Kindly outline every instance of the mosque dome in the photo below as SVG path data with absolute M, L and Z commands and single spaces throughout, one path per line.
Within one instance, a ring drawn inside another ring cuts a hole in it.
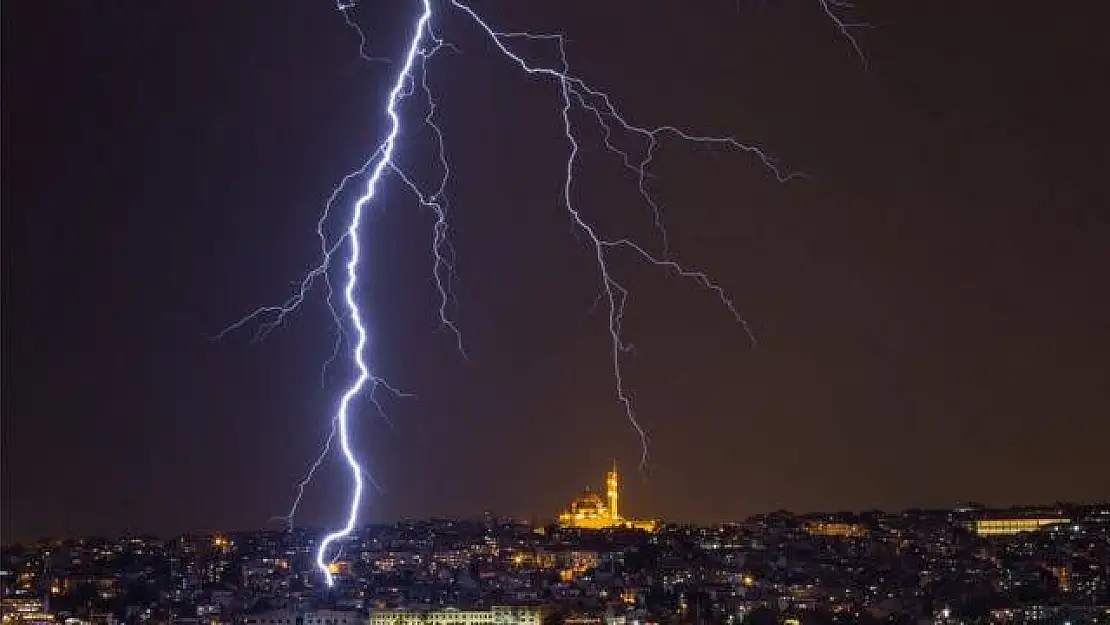
M 608 515 L 607 505 L 599 495 L 587 489 L 582 495 L 572 501 L 570 507 L 570 514 L 580 518 L 588 518 L 603 517 Z

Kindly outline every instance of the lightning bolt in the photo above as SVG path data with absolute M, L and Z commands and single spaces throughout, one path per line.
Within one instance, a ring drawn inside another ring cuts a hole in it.
M 298 509 L 308 487 L 330 452 L 337 433 L 337 419 L 333 419 L 330 431 L 320 451 L 310 464 L 302 477 L 295 485 L 296 496 L 287 514 L 273 517 L 270 521 L 282 521 L 290 531 L 294 528 L 294 520 Z M 363 475 L 368 482 L 379 492 L 385 491 L 377 482 L 369 472 L 364 470 Z
M 583 235 L 596 265 L 599 288 L 598 302 L 606 302 L 609 346 L 615 397 L 641 442 L 641 469 L 648 461 L 649 437 L 637 417 L 622 374 L 621 355 L 632 347 L 622 338 L 622 325 L 629 293 L 610 270 L 613 255 L 621 253 L 693 283 L 715 297 L 755 344 L 755 334 L 728 293 L 706 273 L 678 261 L 671 252 L 661 206 L 649 192 L 650 166 L 663 141 L 671 140 L 735 150 L 756 160 L 781 183 L 803 175 L 785 171 L 761 147 L 729 137 L 707 136 L 672 125 L 646 126 L 635 124 L 618 108 L 612 97 L 571 71 L 564 34 L 500 31 L 461 0 L 438 0 L 443 5 L 466 15 L 504 60 L 518 67 L 526 77 L 550 81 L 555 88 L 552 113 L 560 117 L 568 149 L 560 201 L 575 229 Z M 366 481 L 373 482 L 351 446 L 350 421 L 353 402 L 369 387 L 369 396 L 384 417 L 374 392 L 381 387 L 398 396 L 407 396 L 371 371 L 365 355 L 370 336 L 355 294 L 361 257 L 360 230 L 365 212 L 375 198 L 386 174 L 394 174 L 413 194 L 420 204 L 434 213 L 431 247 L 433 280 L 440 296 L 438 315 L 441 326 L 452 332 L 459 352 L 465 357 L 461 332 L 447 312 L 453 300 L 454 250 L 450 243 L 446 194 L 451 172 L 446 155 L 444 135 L 436 120 L 437 104 L 427 78 L 429 62 L 439 51 L 455 48 L 433 32 L 433 0 L 417 0 L 420 8 L 384 108 L 389 120 L 389 132 L 361 167 L 341 179 L 326 203 L 316 227 L 321 249 L 319 261 L 295 284 L 293 293 L 283 304 L 258 308 L 223 330 L 217 338 L 256 322 L 255 340 L 261 340 L 299 308 L 318 281 L 324 281 L 325 299 L 336 326 L 334 348 L 322 371 L 337 358 L 346 339 L 343 316 L 353 330 L 354 343 L 350 351 L 358 374 L 342 393 L 325 445 L 296 486 L 296 498 L 286 520 L 290 525 L 307 487 L 337 440 L 353 483 L 344 524 L 324 537 L 317 550 L 316 563 L 329 587 L 336 583 L 329 569 L 357 524 Z M 661 252 L 655 253 L 631 238 L 606 236 L 580 209 L 573 196 L 580 143 L 571 116 L 577 110 L 598 123 L 605 148 L 620 158 L 623 166 L 636 176 L 639 193 L 652 214 Z M 427 112 L 422 121 L 435 138 L 441 175 L 433 191 L 425 191 L 415 177 L 393 159 L 402 124 L 399 105 L 418 90 L 423 94 Z M 351 182 L 366 180 L 342 234 L 331 241 L 324 230 L 335 204 Z M 529 61 L 511 47 L 521 39 L 552 44 L 558 56 L 558 66 L 547 66 Z M 816 0 L 866 66 L 862 49 L 850 30 L 859 25 L 846 23 L 836 13 L 852 6 L 841 0 Z M 329 272 L 337 254 L 347 249 L 341 315 L 334 304 L 335 291 Z M 368 61 L 392 61 L 369 55 L 366 36 L 350 15 L 354 3 L 342 0 L 337 6 L 347 24 L 360 35 L 359 55 Z M 616 146 L 612 139 L 617 132 L 638 140 L 642 151 L 635 155 Z
M 384 172 L 391 163 L 401 123 L 397 107 L 403 95 L 406 81 L 410 78 L 432 11 L 430 0 L 422 0 L 423 10 L 417 20 L 403 63 L 388 97 L 386 112 L 390 120 L 390 131 L 372 159 L 374 163 L 367 180 L 364 194 L 355 202 L 346 235 L 346 243 L 349 249 L 347 264 L 347 280 L 343 293 L 351 324 L 355 330 L 356 336 L 353 354 L 358 373 L 354 381 L 342 395 L 336 415 L 337 433 L 343 456 L 350 470 L 354 485 L 344 526 L 326 535 L 318 547 L 316 561 L 329 587 L 335 584 L 327 559 L 332 543 L 349 536 L 357 523 L 364 487 L 364 470 L 352 448 L 349 433 L 349 413 L 351 404 L 367 383 L 379 380 L 371 372 L 365 360 L 365 349 L 369 338 L 355 294 L 360 256 L 359 231 L 365 207 L 374 199 Z
M 559 111 L 568 148 L 563 185 L 562 202 L 574 226 L 585 235 L 596 262 L 602 300 L 607 302 L 611 365 L 616 398 L 641 442 L 641 469 L 647 465 L 649 444 L 647 433 L 637 418 L 630 392 L 625 388 L 620 355 L 631 348 L 622 338 L 622 326 L 628 295 L 627 289 L 615 279 L 610 267 L 610 254 L 623 249 L 651 265 L 692 281 L 711 292 L 743 328 L 754 344 L 756 339 L 749 325 L 725 291 L 703 271 L 688 267 L 671 258 L 660 207 L 647 190 L 648 169 L 661 138 L 670 136 L 690 142 L 723 146 L 749 153 L 773 173 L 778 181 L 783 182 L 800 175 L 783 172 L 761 148 L 727 137 L 704 136 L 669 125 L 649 128 L 631 123 L 618 109 L 610 96 L 571 72 L 566 50 L 566 38 L 560 34 L 542 34 L 498 31 L 469 6 L 457 0 L 450 0 L 451 5 L 470 17 L 502 56 L 517 66 L 527 75 L 551 80 L 558 88 L 561 104 Z M 620 156 L 625 166 L 637 174 L 640 193 L 653 212 L 655 225 L 663 240 L 663 254 L 657 256 L 629 238 L 606 238 L 580 211 L 573 197 L 574 171 L 580 146 L 570 114 L 576 105 L 593 116 L 602 128 L 605 147 Z M 554 42 L 561 63 L 555 68 L 535 65 L 509 48 L 510 42 L 522 39 Z M 638 161 L 611 142 L 614 127 L 639 138 L 646 144 L 643 156 Z
M 844 0 L 818 0 L 823 12 L 837 28 L 843 39 L 848 42 L 859 59 L 865 71 L 869 69 L 869 63 L 858 40 L 853 34 L 853 30 L 869 28 L 870 24 L 862 23 L 850 23 L 843 20 L 838 14 L 838 10 L 845 11 L 855 8 L 855 4 Z

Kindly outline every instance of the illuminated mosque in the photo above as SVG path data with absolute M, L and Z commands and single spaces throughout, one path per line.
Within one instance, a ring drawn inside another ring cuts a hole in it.
M 619 511 L 619 475 L 614 461 L 612 469 L 607 475 L 606 484 L 606 496 L 604 500 L 597 494 L 587 488 L 584 494 L 573 500 L 567 510 L 559 515 L 559 526 L 582 529 L 630 528 L 653 532 L 658 524 L 651 520 L 638 520 L 622 518 Z

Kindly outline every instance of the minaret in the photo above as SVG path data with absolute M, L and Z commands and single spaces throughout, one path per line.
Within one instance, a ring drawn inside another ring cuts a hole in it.
M 619 476 L 617 470 L 615 458 L 614 458 L 612 469 L 608 474 L 606 483 L 607 489 L 608 506 L 611 519 L 616 520 L 620 519 L 618 504 L 619 500 Z

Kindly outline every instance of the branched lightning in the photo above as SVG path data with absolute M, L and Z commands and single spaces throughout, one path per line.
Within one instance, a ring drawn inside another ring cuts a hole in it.
M 316 228 L 320 244 L 320 261 L 295 284 L 293 293 L 283 304 L 258 308 L 222 331 L 217 338 L 255 322 L 255 340 L 261 340 L 300 307 L 319 279 L 325 283 L 325 301 L 336 325 L 336 335 L 332 353 L 325 363 L 320 379 L 348 339 L 344 326 L 354 330 L 350 354 L 358 374 L 341 395 L 325 444 L 296 486 L 296 495 L 288 516 L 279 517 L 291 525 L 305 490 L 337 440 L 354 485 L 343 526 L 326 535 L 319 545 L 315 560 L 329 587 L 335 583 L 329 567 L 356 526 L 366 481 L 374 482 L 351 447 L 350 422 L 353 403 L 369 386 L 369 397 L 384 417 L 374 391 L 381 387 L 397 396 L 406 396 L 374 373 L 365 358 L 370 335 L 356 296 L 361 256 L 360 229 L 366 211 L 377 195 L 386 174 L 393 174 L 434 216 L 431 241 L 432 277 L 440 298 L 438 313 L 441 326 L 452 332 L 459 352 L 465 357 L 462 334 L 448 312 L 453 300 L 455 254 L 449 238 L 447 191 L 451 175 L 443 132 L 437 121 L 438 106 L 428 80 L 429 62 L 442 50 L 455 48 L 436 34 L 432 26 L 433 0 L 417 0 L 421 10 L 416 16 L 401 64 L 369 55 L 366 37 L 350 13 L 355 4 L 341 0 L 337 7 L 346 23 L 359 34 L 359 55 L 369 61 L 384 61 L 399 66 L 384 109 L 389 119 L 388 134 L 360 167 L 343 178 L 326 202 Z M 668 139 L 729 149 L 753 157 L 781 183 L 802 175 L 783 170 L 761 147 L 729 137 L 707 136 L 672 125 L 648 126 L 634 124 L 621 112 L 610 95 L 571 71 L 564 34 L 499 31 L 462 0 L 435 0 L 469 18 L 503 59 L 519 68 L 525 76 L 551 82 L 557 95 L 550 112 L 561 120 L 568 148 L 560 200 L 575 230 L 583 234 L 596 266 L 599 289 L 597 303 L 606 302 L 609 349 L 615 396 L 641 443 L 641 468 L 648 460 L 648 436 L 638 419 L 622 373 L 621 356 L 632 348 L 623 339 L 622 328 L 629 292 L 615 277 L 611 265 L 613 255 L 620 253 L 687 280 L 713 295 L 755 343 L 755 334 L 725 290 L 705 272 L 679 262 L 671 252 L 661 206 L 650 193 L 650 168 L 662 142 Z M 607 237 L 581 210 L 573 195 L 581 141 L 572 115 L 577 111 L 598 124 L 606 150 L 620 157 L 624 167 L 635 175 L 640 196 L 652 213 L 654 226 L 661 239 L 659 254 L 627 237 Z M 403 124 L 399 105 L 419 89 L 427 110 L 422 122 L 435 139 L 440 176 L 433 190 L 423 189 L 415 175 L 394 160 Z M 325 227 L 342 192 L 355 180 L 365 180 L 362 194 L 355 202 L 345 229 L 337 238 L 329 239 Z M 528 60 L 511 47 L 520 40 L 546 42 L 554 47 L 559 65 L 548 66 Z M 866 65 L 861 47 L 850 31 L 854 27 L 838 17 L 837 10 L 852 7 L 842 0 L 816 0 Z M 334 302 L 335 290 L 329 273 L 336 255 L 347 249 L 341 315 Z M 618 147 L 613 140 L 616 133 L 639 142 L 640 153 Z
M 437 106 L 428 79 L 428 62 L 443 49 L 458 51 L 455 47 L 436 36 L 429 23 L 424 34 L 433 44 L 426 49 L 420 49 L 417 53 L 420 58 L 420 86 L 425 98 L 427 109 L 423 122 L 432 133 L 437 146 L 437 158 L 442 173 L 438 184 L 432 192 L 424 192 L 416 182 L 414 177 L 405 172 L 395 163 L 390 163 L 390 167 L 413 193 L 421 205 L 432 210 L 435 217 L 432 232 L 431 254 L 433 259 L 432 276 L 439 295 L 438 315 L 441 326 L 453 333 L 458 352 L 465 358 L 466 354 L 460 330 L 448 313 L 448 308 L 454 299 L 452 285 L 456 278 L 454 266 L 455 252 L 448 236 L 449 228 L 445 195 L 451 172 L 447 159 L 443 132 L 435 120 Z
M 869 63 L 858 40 L 852 33 L 852 29 L 869 27 L 869 24 L 845 22 L 837 13 L 837 9 L 846 10 L 854 8 L 854 4 L 845 0 L 818 0 L 825 14 L 835 25 L 844 39 L 849 43 L 860 60 L 865 70 L 869 69 Z
M 328 456 L 337 433 L 337 419 L 333 419 L 330 431 L 320 451 L 309 466 L 302 477 L 295 486 L 296 494 L 293 502 L 287 514 L 270 518 L 272 521 L 283 521 L 289 530 L 293 530 L 296 513 L 305 494 L 305 491 Z M 383 493 L 384 490 L 367 470 L 362 472 L 364 476 L 376 490 Z
M 371 372 L 365 360 L 365 351 L 369 338 L 355 294 L 360 256 L 359 231 L 365 207 L 375 196 L 382 176 L 392 159 L 401 124 L 397 107 L 403 93 L 406 80 L 410 78 L 419 47 L 432 14 L 431 0 L 422 0 L 423 10 L 417 22 L 396 81 L 389 94 L 386 109 L 390 122 L 389 133 L 375 154 L 376 160 L 366 183 L 364 194 L 355 202 L 347 231 L 347 244 L 350 251 L 347 263 L 347 281 L 344 290 L 344 299 L 348 309 L 350 321 L 356 332 L 356 343 L 352 352 L 359 375 L 342 395 L 337 413 L 337 433 L 343 455 L 350 469 L 354 484 L 345 525 L 339 529 L 328 534 L 321 542 L 318 548 L 316 561 L 329 587 L 335 582 L 327 560 L 331 544 L 348 536 L 356 525 L 364 487 L 364 470 L 352 448 L 349 432 L 349 413 L 351 404 L 367 383 L 378 380 Z
M 529 75 L 550 79 L 558 86 L 561 102 L 559 112 L 569 148 L 563 184 L 562 202 L 572 222 L 587 238 L 597 265 L 602 300 L 608 304 L 608 328 L 610 336 L 610 353 L 615 395 L 641 442 L 641 469 L 647 464 L 649 444 L 647 433 L 637 418 L 631 395 L 624 383 L 620 355 L 631 348 L 623 339 L 621 330 L 629 291 L 613 276 L 610 266 L 610 252 L 623 248 L 645 262 L 690 280 L 712 292 L 745 330 L 754 343 L 755 335 L 726 292 L 704 272 L 684 266 L 671 258 L 661 209 L 647 190 L 648 168 L 661 138 L 671 136 L 690 142 L 723 146 L 751 154 L 782 183 L 800 174 L 786 173 L 758 146 L 743 143 L 731 137 L 704 136 L 669 125 L 650 128 L 631 123 L 618 109 L 610 96 L 571 72 L 566 51 L 566 38 L 560 34 L 541 34 L 498 31 L 469 6 L 457 0 L 450 0 L 451 4 L 470 17 L 502 55 Z M 641 194 L 653 212 L 655 225 L 663 239 L 663 256 L 657 256 L 628 238 L 607 238 L 582 214 L 573 198 L 574 172 L 580 146 L 571 116 L 576 104 L 595 118 L 601 127 L 605 146 L 620 156 L 625 166 L 636 173 Z M 533 64 L 509 48 L 512 41 L 520 39 L 554 41 L 561 66 L 554 68 Z M 610 141 L 615 127 L 641 139 L 646 145 L 644 155 L 637 161 Z
M 386 57 L 371 56 L 369 52 L 368 40 L 361 28 L 351 16 L 351 12 L 355 7 L 355 2 L 345 2 L 341 0 L 337 3 L 337 9 L 342 15 L 346 26 L 357 32 L 360 40 L 358 51 L 360 57 L 366 61 L 373 62 L 390 63 L 391 61 Z

